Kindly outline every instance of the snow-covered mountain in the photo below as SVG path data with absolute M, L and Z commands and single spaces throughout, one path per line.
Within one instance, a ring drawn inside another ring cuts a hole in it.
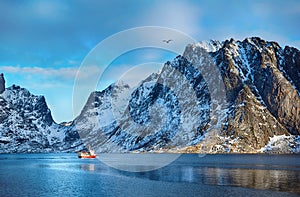
M 135 88 L 130 87 L 125 82 L 119 81 L 102 91 L 94 91 L 90 96 L 80 115 L 68 125 L 56 124 L 53 120 L 44 98 L 34 96 L 24 89 L 14 86 L 6 89 L 0 96 L 0 106 L 1 110 L 0 119 L 1 150 L 9 150 L 6 152 L 75 150 L 82 147 L 81 140 L 95 148 L 97 152 L 125 152 L 136 151 L 213 153 L 218 152 L 237 152 L 241 153 L 274 152 L 285 153 L 300 152 L 300 54 L 298 49 L 286 46 L 282 48 L 275 42 L 268 42 L 253 36 L 242 41 L 228 40 L 223 42 L 213 41 L 191 44 L 187 46 L 184 54 L 165 64 L 158 73 L 154 73 L 144 80 Z
M 298 152 L 300 145 L 299 137 L 300 129 L 299 119 L 300 113 L 299 82 L 298 75 L 300 77 L 299 50 L 289 47 L 282 48 L 275 42 L 269 42 L 256 37 L 248 38 L 243 41 L 228 40 L 223 42 L 214 41 L 197 43 L 187 46 L 183 56 L 178 56 L 172 62 L 167 62 L 159 73 L 153 74 L 139 84 L 137 88 L 133 89 L 121 82 L 113 85 L 101 92 L 93 92 L 80 116 L 75 119 L 73 130 L 77 129 L 86 143 L 98 148 L 99 152 L 154 151 L 189 152 L 269 152 L 273 146 L 278 152 Z M 225 105 L 221 106 L 212 96 L 215 88 L 220 87 L 220 77 L 223 84 Z M 284 144 L 284 148 L 277 147 Z
M 256 37 L 248 38 L 243 41 L 228 40 L 224 42 L 222 47 L 217 51 L 209 53 L 220 71 L 224 82 L 228 104 L 228 114 L 223 128 L 216 139 L 214 143 L 208 142 L 211 146 L 210 151 L 231 152 L 247 152 L 268 151 L 269 144 L 270 140 L 277 136 L 286 136 L 291 142 L 283 152 L 291 152 L 299 150 L 299 139 L 295 136 L 290 135 L 300 135 L 300 93 L 299 79 L 300 73 L 300 54 L 298 49 L 290 47 L 281 48 L 276 42 L 268 42 Z M 200 50 L 197 44 L 187 46 L 184 56 L 194 64 L 198 64 L 200 55 L 194 55 Z M 284 140 L 285 137 L 277 138 L 277 140 Z
M 43 96 L 37 96 L 33 95 L 27 90 L 18 86 L 14 85 L 5 89 L 0 95 L 0 153 L 25 152 L 52 152 L 74 150 L 80 147 L 75 138 L 78 139 L 78 133 L 73 140 L 71 137 L 71 133 L 65 133 L 68 131 L 67 126 L 56 124 L 53 120 L 49 109 Z M 2 85 L 5 86 L 4 79 Z

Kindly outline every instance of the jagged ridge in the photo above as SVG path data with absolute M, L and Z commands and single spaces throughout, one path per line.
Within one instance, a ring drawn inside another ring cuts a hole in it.
M 13 85 L 0 94 L 0 141 L 1 153 L 24 152 L 57 152 L 69 150 L 74 151 L 81 144 L 75 143 L 78 139 L 78 133 L 76 139 L 69 139 L 71 133 L 66 133 L 68 130 L 66 126 L 56 124 L 53 120 L 50 109 L 49 109 L 43 96 L 37 96 L 33 95 L 27 90 L 18 86 Z
M 281 144 L 285 148 L 276 148 L 276 152 L 288 153 L 300 150 L 300 126 L 299 122 L 300 114 L 300 85 L 299 81 L 300 71 L 300 51 L 291 47 L 282 48 L 275 42 L 268 42 L 256 37 L 238 41 L 232 39 L 222 42 L 214 41 L 192 44 L 187 46 L 183 56 L 178 56 L 172 62 L 167 62 L 159 73 L 153 74 L 139 84 L 136 89 L 132 89 L 126 84 L 119 82 L 110 86 L 103 91 L 92 93 L 80 115 L 67 126 L 55 124 L 42 96 L 35 99 L 40 101 L 29 109 L 40 115 L 33 117 L 40 121 L 34 132 L 42 132 L 39 142 L 40 150 L 48 146 L 51 151 L 56 150 L 53 145 L 58 144 L 66 150 L 81 144 L 77 131 L 84 142 L 96 147 L 98 152 L 158 151 L 187 152 L 238 152 L 243 153 L 270 152 L 275 145 Z M 8 148 L 7 131 L 11 126 L 3 124 L 15 115 L 21 114 L 25 108 L 20 108 L 17 96 L 19 93 L 6 89 L 0 97 L 0 102 L 2 110 L 0 115 L 2 136 L 1 147 Z M 208 87 L 208 83 L 214 83 L 216 75 L 212 74 L 206 82 L 201 74 L 209 71 L 200 70 L 213 63 L 220 72 L 225 89 L 227 105 L 216 117 L 211 115 L 211 109 L 219 107 L 211 97 Z M 15 152 L 37 149 L 28 139 L 27 141 L 18 143 Z M 54 136 L 53 132 L 63 133 L 63 137 L 51 141 L 47 136 Z M 22 117 L 22 124 L 16 127 L 15 132 L 24 131 L 19 127 L 28 119 Z M 220 125 L 220 130 L 214 129 L 213 124 Z M 9 100 L 8 95 L 15 95 Z M 25 132 L 25 136 L 30 134 Z

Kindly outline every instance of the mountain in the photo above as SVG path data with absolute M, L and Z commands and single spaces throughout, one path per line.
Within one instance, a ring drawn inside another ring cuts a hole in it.
M 73 151 L 83 147 L 82 142 L 96 148 L 96 152 L 182 152 L 205 153 L 255 153 L 260 152 L 283 153 L 291 153 L 300 152 L 300 54 L 298 49 L 291 47 L 280 47 L 278 43 L 265 41 L 257 37 L 251 37 L 239 42 L 232 39 L 223 42 L 213 41 L 195 43 L 187 46 L 183 55 L 177 56 L 174 60 L 166 62 L 163 67 L 158 73 L 154 73 L 139 83 L 138 87 L 132 87 L 121 81 L 116 82 L 104 90 L 92 92 L 79 116 L 67 124 L 56 124 L 53 120 L 44 98 L 31 95 L 27 90 L 14 86 L 6 89 L 0 96 L 0 128 L 1 136 L 0 141 L 1 149 L 8 152 L 43 151 Z M 0 77 L 0 91 L 3 83 Z
M 2 72 L 0 75 L 0 94 L 4 92 L 5 88 L 5 80 Z
M 74 151 L 79 148 L 80 144 L 76 144 L 75 140 L 70 137 L 70 133 L 65 133 L 68 131 L 67 126 L 57 124 L 54 122 L 49 109 L 43 96 L 37 96 L 33 95 L 27 90 L 18 86 L 14 85 L 5 89 L 0 95 L 0 147 L 1 153 L 28 152 L 47 152 Z M 6 87 L 3 82 L 0 86 Z M 76 132 L 77 138 L 78 140 L 78 134 Z M 3 75 L 2 75 L 4 81 Z
M 114 84 L 102 92 L 93 92 L 79 117 L 75 119 L 74 124 L 84 142 L 98 148 L 99 152 L 157 151 L 178 152 L 222 152 L 254 153 L 259 152 L 279 152 L 283 153 L 300 152 L 300 128 L 299 120 L 300 112 L 299 81 L 300 71 L 299 50 L 289 47 L 282 48 L 275 42 L 268 42 L 254 36 L 243 41 L 227 40 L 223 42 L 215 41 L 197 43 L 188 45 L 183 55 L 176 57 L 172 62 L 167 62 L 159 73 L 153 74 L 139 84 L 137 88 L 132 89 L 122 82 Z M 218 99 L 212 98 L 213 94 L 218 95 L 224 94 L 225 104 L 221 105 Z M 216 90 L 222 86 L 221 90 Z
M 299 138 L 290 135 L 299 135 L 300 130 L 299 118 L 300 114 L 299 79 L 295 76 L 300 76 L 299 50 L 287 46 L 283 49 L 275 42 L 268 42 L 256 37 L 248 38 L 243 41 L 228 40 L 224 42 L 222 47 L 217 52 L 208 52 L 220 70 L 224 82 L 229 109 L 227 119 L 215 145 L 213 145 L 213 149 L 218 152 L 245 152 L 270 151 L 266 147 L 273 138 L 280 139 L 284 139 L 292 141 L 285 152 L 291 152 L 299 150 Z M 192 63 L 197 64 L 198 56 L 192 56 L 200 49 L 195 45 L 189 45 L 186 50 L 184 56 Z M 275 137 L 281 135 L 287 136 L 280 138 Z

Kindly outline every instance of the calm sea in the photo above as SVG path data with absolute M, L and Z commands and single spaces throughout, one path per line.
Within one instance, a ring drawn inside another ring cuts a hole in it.
M 0 196 L 300 196 L 300 155 L 206 155 L 188 154 L 182 155 L 176 160 L 167 166 L 151 171 L 141 171 L 148 164 L 138 165 L 130 164 L 130 169 L 136 169 L 141 172 L 131 172 L 115 169 L 106 165 L 97 159 L 78 159 L 76 154 L 0 154 Z M 106 154 L 106 159 L 111 159 L 113 163 L 122 165 L 123 155 L 114 155 L 110 156 Z M 138 154 L 130 154 L 131 160 L 142 156 Z M 147 158 L 155 157 L 155 154 L 147 154 Z M 163 157 L 173 156 L 172 155 L 164 154 Z

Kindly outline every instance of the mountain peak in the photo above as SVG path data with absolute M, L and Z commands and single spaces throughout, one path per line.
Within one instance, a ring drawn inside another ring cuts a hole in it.
M 48 107 L 44 96 L 37 96 L 32 94 L 26 89 L 16 85 L 12 85 L 11 87 L 6 88 L 4 92 L 0 96 L 0 147 L 1 153 L 24 152 L 54 152 L 66 150 L 71 148 L 76 149 L 77 145 L 74 146 L 74 140 L 70 142 L 71 136 L 77 136 L 72 133 L 67 131 L 68 126 L 67 124 L 61 125 L 56 124 L 52 118 L 51 112 Z
M 222 46 L 222 43 L 217 40 L 209 40 L 205 41 L 202 41 L 197 43 L 191 44 L 192 49 L 193 48 L 198 47 L 205 49 L 208 52 L 215 52 L 219 50 Z
M 5 90 L 5 81 L 3 73 L 1 73 L 0 76 L 0 94 L 2 94 Z

